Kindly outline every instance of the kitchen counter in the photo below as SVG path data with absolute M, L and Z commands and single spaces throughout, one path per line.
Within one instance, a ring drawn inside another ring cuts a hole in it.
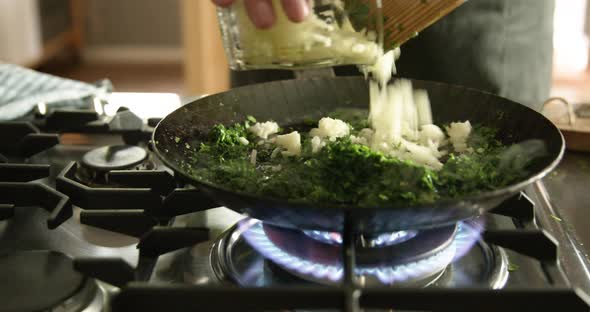
M 575 234 L 583 247 L 586 253 L 590 252 L 590 226 L 588 226 L 590 221 L 590 153 L 583 153 L 566 151 L 563 159 L 558 167 L 543 180 L 554 205 L 561 213 L 561 217 L 554 217 L 555 222 L 564 222 L 566 227 Z

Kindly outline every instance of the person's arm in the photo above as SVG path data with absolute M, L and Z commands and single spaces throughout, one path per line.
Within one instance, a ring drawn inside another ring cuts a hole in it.
M 274 11 L 272 0 L 237 0 L 238 1 L 244 1 L 245 6 L 248 14 L 255 26 L 262 29 L 269 28 L 275 23 L 276 17 Z M 301 22 L 309 14 L 310 10 L 306 0 L 281 0 L 282 6 L 288 18 L 293 22 Z M 232 5 L 236 0 L 212 0 L 215 4 L 222 7 L 226 7 Z

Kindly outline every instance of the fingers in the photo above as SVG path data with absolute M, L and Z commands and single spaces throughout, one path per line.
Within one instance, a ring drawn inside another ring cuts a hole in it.
M 256 27 L 263 29 L 269 28 L 276 22 L 276 17 L 273 6 L 272 0 L 243 0 L 249 17 Z M 282 6 L 289 20 L 293 22 L 300 22 L 304 20 L 310 12 L 310 9 L 307 0 L 281 0 Z M 236 0 L 212 0 L 214 4 L 223 7 L 231 6 Z
M 308 4 L 306 0 L 281 0 L 283 8 L 288 18 L 293 22 L 299 22 L 303 21 L 305 17 L 309 14 L 310 10 Z
M 263 29 L 270 28 L 274 23 L 276 19 L 272 3 L 272 0 L 244 0 L 247 12 L 249 17 L 256 27 Z
M 212 1 L 215 5 L 223 7 L 227 7 L 231 5 L 236 0 L 212 0 Z

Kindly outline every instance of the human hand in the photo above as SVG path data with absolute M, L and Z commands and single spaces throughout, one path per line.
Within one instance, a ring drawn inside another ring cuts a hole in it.
M 276 18 L 275 12 L 273 6 L 273 0 L 237 0 L 238 1 L 244 1 L 245 6 L 249 17 L 257 28 L 266 29 L 272 27 L 275 22 Z M 295 22 L 301 22 L 309 14 L 310 10 L 307 0 L 281 0 L 282 7 L 290 21 Z M 226 7 L 232 5 L 236 0 L 212 0 L 217 6 Z

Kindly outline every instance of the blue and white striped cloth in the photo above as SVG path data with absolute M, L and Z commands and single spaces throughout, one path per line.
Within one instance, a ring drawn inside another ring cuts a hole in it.
M 95 85 L 58 77 L 42 73 L 15 65 L 0 63 L 0 120 L 12 120 L 24 116 L 41 102 L 44 102 L 47 106 L 72 107 L 78 107 L 84 105 L 90 97 L 97 97 L 104 98 L 108 92 L 112 91 L 112 85 L 107 79 Z

